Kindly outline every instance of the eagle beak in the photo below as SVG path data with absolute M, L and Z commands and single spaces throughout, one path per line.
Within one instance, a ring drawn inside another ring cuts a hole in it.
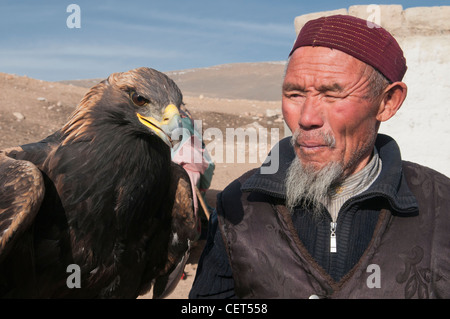
M 181 127 L 181 117 L 179 113 L 178 109 L 174 104 L 169 104 L 165 109 L 162 118 L 162 122 L 158 121 L 152 117 L 145 117 L 138 113 L 137 112 L 137 116 L 140 122 L 149 128 L 159 137 L 170 147 L 172 148 L 174 144 L 171 137 L 171 132 L 175 129 Z

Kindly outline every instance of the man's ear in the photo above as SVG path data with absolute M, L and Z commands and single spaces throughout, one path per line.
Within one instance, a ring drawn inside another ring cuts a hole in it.
M 405 83 L 401 82 L 394 82 L 388 86 L 385 90 L 383 94 L 383 98 L 380 104 L 377 116 L 377 120 L 381 122 L 389 120 L 399 110 L 407 95 L 407 87 Z

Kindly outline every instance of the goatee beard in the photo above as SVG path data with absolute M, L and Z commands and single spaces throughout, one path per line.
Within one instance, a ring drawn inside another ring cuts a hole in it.
M 323 210 L 323 205 L 328 202 L 331 192 L 342 180 L 343 173 L 344 169 L 342 164 L 337 162 L 332 162 L 319 169 L 316 168 L 312 165 L 303 165 L 296 155 L 288 170 L 285 181 L 286 195 L 286 206 L 292 214 L 294 212 L 294 208 L 298 206 L 311 212 L 316 217 L 322 216 Z

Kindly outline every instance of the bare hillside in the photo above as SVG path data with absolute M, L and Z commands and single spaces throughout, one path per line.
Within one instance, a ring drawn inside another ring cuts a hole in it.
M 281 96 L 281 86 L 285 65 L 284 61 L 278 62 L 238 63 L 221 65 L 203 68 L 164 72 L 175 81 L 182 91 L 185 96 L 200 96 L 213 98 L 230 99 L 240 99 L 264 101 L 279 101 Z M 80 80 L 62 81 L 61 83 L 74 85 L 88 88 L 102 79 L 84 79 Z

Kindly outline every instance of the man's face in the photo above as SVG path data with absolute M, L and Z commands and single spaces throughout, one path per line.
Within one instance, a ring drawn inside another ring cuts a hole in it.
M 367 97 L 369 92 L 367 77 L 370 71 L 368 66 L 362 62 L 340 51 L 322 47 L 307 47 L 299 47 L 291 57 L 283 84 L 282 110 L 285 121 L 293 133 L 297 130 L 299 134 L 294 145 L 296 154 L 303 165 L 318 170 L 332 162 L 340 163 L 344 170 L 344 176 L 348 176 L 360 170 L 366 165 L 370 158 L 379 123 L 376 119 L 378 108 L 377 103 Z

